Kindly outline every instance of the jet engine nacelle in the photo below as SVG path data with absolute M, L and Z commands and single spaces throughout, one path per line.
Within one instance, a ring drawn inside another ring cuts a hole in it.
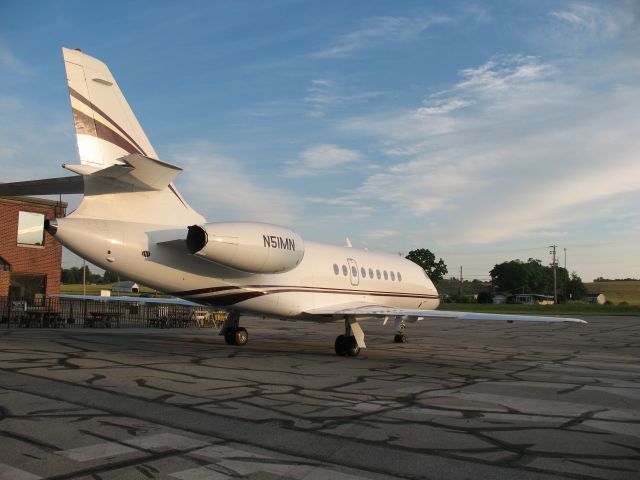
M 300 235 L 289 229 L 273 225 L 260 223 L 213 223 L 189 226 L 186 243 L 189 251 L 194 254 L 223 265 L 251 273 L 279 273 L 289 271 L 298 265 L 304 256 L 304 244 Z

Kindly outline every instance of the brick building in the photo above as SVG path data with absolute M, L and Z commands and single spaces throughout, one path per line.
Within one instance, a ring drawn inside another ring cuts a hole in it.
M 44 220 L 64 216 L 66 212 L 67 203 L 31 197 L 0 197 L 0 298 L 22 298 L 31 301 L 35 298 L 59 293 L 62 250 L 61 244 L 44 230 Z

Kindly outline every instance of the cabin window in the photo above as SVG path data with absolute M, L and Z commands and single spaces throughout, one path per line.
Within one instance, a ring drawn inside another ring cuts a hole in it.
M 377 279 L 381 279 L 381 273 L 379 269 L 376 269 L 376 273 Z
M 352 277 L 354 277 L 354 278 L 358 276 L 358 272 L 356 267 L 355 266 L 351 266 L 351 269 Z
M 387 280 L 388 280 L 388 274 L 386 270 L 384 270 L 383 273 L 384 279 Z
M 337 275 L 339 274 L 339 268 L 337 264 L 334 264 L 333 266 L 334 274 Z
M 402 277 L 400 272 L 398 272 L 397 275 L 398 281 L 400 282 L 402 281 Z
M 348 270 L 346 266 L 344 265 L 342 265 L 342 271 L 344 276 L 347 276 L 348 274 Z
M 366 278 L 366 271 L 364 267 L 362 267 L 361 270 L 361 276 L 364 278 Z
M 393 271 L 390 272 L 391 280 L 394 281 L 395 281 L 395 275 Z
M 369 273 L 369 277 L 373 279 L 374 277 L 373 269 L 371 268 L 370 267 L 368 271 Z

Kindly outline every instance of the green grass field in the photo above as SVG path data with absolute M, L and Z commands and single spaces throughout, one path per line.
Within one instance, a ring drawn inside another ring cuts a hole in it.
M 484 313 L 525 314 L 537 315 L 594 316 L 640 316 L 640 305 L 628 305 L 624 306 L 616 305 L 595 305 L 579 302 L 574 303 L 554 305 L 534 305 L 502 304 L 498 305 L 490 304 L 481 304 L 473 303 L 465 304 L 443 303 L 440 305 L 439 310 L 465 311 Z
M 83 295 L 83 284 L 62 284 L 60 288 L 60 294 L 68 294 Z M 111 290 L 113 284 L 86 284 L 86 295 L 100 295 L 100 290 Z M 150 294 L 155 294 L 155 290 L 142 285 L 140 287 L 140 294 Z M 121 293 L 112 293 L 113 296 L 119 295 L 138 296 L 139 294 Z M 164 295 L 158 294 L 159 297 Z
M 630 304 L 640 306 L 640 281 L 613 281 L 609 282 L 600 282 L 584 283 L 589 292 L 599 292 L 604 294 L 606 299 L 616 304 L 625 301 Z

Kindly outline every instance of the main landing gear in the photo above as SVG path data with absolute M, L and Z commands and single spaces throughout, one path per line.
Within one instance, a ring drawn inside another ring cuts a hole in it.
M 248 331 L 244 328 L 239 326 L 239 320 L 240 316 L 238 312 L 230 312 L 228 315 L 220 331 L 220 335 L 224 335 L 225 342 L 229 345 L 233 345 L 244 346 L 248 341 Z
M 360 326 L 353 317 L 345 317 L 345 334 L 338 336 L 335 341 L 335 351 L 337 355 L 354 357 L 359 355 L 361 348 L 366 348 L 364 341 L 364 334 Z
M 406 327 L 406 323 L 405 323 L 404 319 L 397 319 L 396 321 L 397 331 L 394 337 L 394 343 L 405 343 L 407 342 L 407 338 L 404 332 Z

